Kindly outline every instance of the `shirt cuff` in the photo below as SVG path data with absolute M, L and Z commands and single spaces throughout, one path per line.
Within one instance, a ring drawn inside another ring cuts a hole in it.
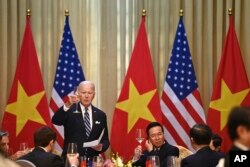
M 69 110 L 68 106 L 67 108 L 65 104 L 64 103 L 63 108 L 64 112 L 65 111 Z
M 137 158 L 134 156 L 133 155 L 132 162 L 133 163 L 139 160 L 140 158 L 141 157 L 137 157 Z

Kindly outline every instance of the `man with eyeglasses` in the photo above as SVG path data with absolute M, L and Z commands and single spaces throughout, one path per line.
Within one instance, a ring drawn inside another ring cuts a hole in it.
M 6 157 L 12 160 L 15 160 L 28 153 L 28 149 L 27 151 L 18 151 L 14 154 L 13 155 L 11 151 L 10 153 L 9 141 L 10 143 L 9 134 L 9 133 L 4 131 L 0 131 L 0 154 L 1 154 Z
M 146 131 L 148 140 L 145 142 L 146 151 L 142 151 L 142 147 L 140 145 L 135 148 L 134 153 L 132 166 L 139 166 L 143 167 L 146 166 L 146 161 L 148 156 L 154 156 L 152 155 L 159 156 L 160 164 L 161 167 L 163 167 L 167 166 L 167 158 L 170 156 L 179 156 L 179 149 L 176 147 L 172 145 L 171 145 L 165 140 L 164 135 L 164 131 L 163 127 L 160 123 L 156 122 L 152 122 L 147 126 Z

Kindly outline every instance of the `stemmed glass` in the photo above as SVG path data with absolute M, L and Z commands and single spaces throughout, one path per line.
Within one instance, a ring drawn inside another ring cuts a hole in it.
M 74 88 L 74 92 L 73 93 L 75 97 L 74 97 L 76 102 L 75 103 L 76 106 L 74 107 L 76 108 L 74 112 L 73 110 L 73 113 L 80 113 L 78 110 L 78 104 L 79 98 L 78 100 L 79 96 L 78 92 L 78 88 L 76 85 Z
M 140 146 L 143 141 L 144 139 L 145 138 L 143 129 L 137 129 L 136 132 L 136 139 L 138 142 Z
M 75 143 L 68 143 L 67 155 L 68 153 L 69 157 L 73 157 L 74 156 L 78 153 L 77 148 L 77 144 Z

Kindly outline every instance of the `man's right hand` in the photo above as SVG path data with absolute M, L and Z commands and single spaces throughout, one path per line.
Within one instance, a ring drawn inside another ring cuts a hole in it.
M 70 95 L 68 96 L 68 100 L 65 104 L 65 107 L 70 108 L 72 104 L 79 102 L 79 99 L 77 95 Z
M 151 140 L 146 140 L 145 145 L 146 148 L 149 152 L 153 150 L 153 146 L 151 142 L 149 141 Z
M 140 157 L 142 154 L 142 147 L 143 146 L 139 145 L 135 148 L 134 152 L 133 161 L 137 161 Z

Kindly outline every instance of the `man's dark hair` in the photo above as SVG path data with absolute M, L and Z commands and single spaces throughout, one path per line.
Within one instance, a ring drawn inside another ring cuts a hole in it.
M 218 134 L 213 134 L 212 137 L 212 143 L 215 148 L 219 147 L 220 145 L 221 147 L 222 139 Z
M 248 129 L 250 129 L 250 108 L 248 107 L 234 107 L 231 111 L 228 118 L 228 132 L 230 137 L 233 141 L 239 137 L 237 133 L 237 129 L 239 126 L 243 126 L 247 128 Z
M 147 136 L 149 136 L 149 130 L 154 127 L 160 126 L 162 130 L 163 133 L 164 131 L 163 127 L 160 123 L 156 122 L 152 122 L 149 124 L 148 125 L 146 129 Z
M 56 134 L 50 127 L 46 126 L 45 126 L 43 127 L 42 127 L 36 130 L 34 134 L 34 142 L 35 146 L 38 146 L 45 147 L 49 144 L 51 140 L 55 141 L 56 139 Z
M 0 155 L 6 156 L 7 157 L 6 151 L 4 149 L 2 143 L 2 138 L 5 136 L 9 136 L 9 133 L 6 131 L 0 131 Z
M 209 144 L 211 140 L 212 135 L 212 131 L 210 127 L 204 124 L 197 124 L 193 126 L 190 131 L 190 137 L 196 144 L 200 145 L 205 144 Z

